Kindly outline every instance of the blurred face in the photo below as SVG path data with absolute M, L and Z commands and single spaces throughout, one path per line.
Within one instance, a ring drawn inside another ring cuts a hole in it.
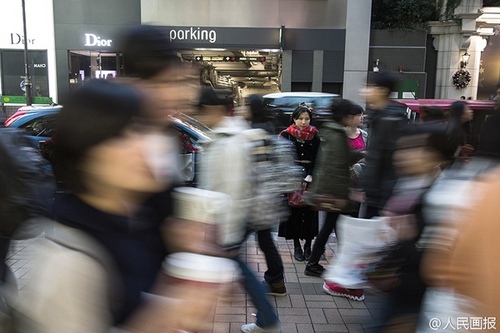
M 127 128 L 120 137 L 108 139 L 91 148 L 87 153 L 82 167 L 84 171 L 85 181 L 90 194 L 95 194 L 106 197 L 106 193 L 126 192 L 135 193 L 152 193 L 164 190 L 176 167 L 176 159 L 171 160 L 168 156 L 176 156 L 176 145 L 174 140 L 170 140 L 167 136 L 158 129 L 150 127 L 138 128 Z
M 306 128 L 310 125 L 310 118 L 308 112 L 302 112 L 297 119 L 294 119 L 294 124 L 302 130 Z
M 461 117 L 461 122 L 464 123 L 472 120 L 473 118 L 473 113 L 472 109 L 468 106 L 466 106 L 464 110 L 464 112 Z
M 195 119 L 209 127 L 212 127 L 218 123 L 226 115 L 227 111 L 226 106 L 222 105 L 204 105 L 198 108 L 190 115 Z
M 414 147 L 416 148 L 400 149 L 395 151 L 393 159 L 395 168 L 400 175 L 415 175 L 426 174 L 434 172 L 437 166 L 442 162 L 441 157 L 437 152 L 432 149 L 425 147 Z
M 361 97 L 363 97 L 368 105 L 372 107 L 387 100 L 387 88 L 385 88 L 373 85 L 367 85 L 366 87 L 362 88 L 359 92 Z
M 168 115 L 178 112 L 191 113 L 193 109 L 193 101 L 196 99 L 199 87 L 198 81 L 192 69 L 174 66 L 164 70 L 155 76 L 146 80 L 141 80 L 140 85 L 145 93 L 150 104 L 148 108 L 151 116 L 161 121 L 168 122 Z

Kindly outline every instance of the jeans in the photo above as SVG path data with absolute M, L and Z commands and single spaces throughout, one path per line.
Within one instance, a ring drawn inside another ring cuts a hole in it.
M 264 328 L 275 326 L 279 323 L 279 319 L 275 310 L 271 304 L 262 285 L 253 272 L 249 268 L 245 262 L 241 259 L 240 255 L 238 255 L 232 259 L 238 263 L 243 279 L 243 284 L 247 293 L 250 295 L 251 300 L 257 311 L 256 322 L 257 326 Z
M 271 229 L 257 231 L 257 235 L 259 247 L 263 252 L 266 260 L 267 270 L 264 274 L 264 278 L 266 282 L 270 283 L 274 283 L 283 280 L 284 276 L 284 269 L 282 259 L 277 249 L 271 234 Z
M 328 212 L 325 220 L 323 225 L 321 229 L 316 237 L 312 250 L 309 262 L 315 264 L 319 262 L 320 258 L 324 251 L 325 247 L 330 235 L 335 228 L 339 213 Z

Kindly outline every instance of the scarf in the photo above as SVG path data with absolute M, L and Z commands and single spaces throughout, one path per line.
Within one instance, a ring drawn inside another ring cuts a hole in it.
M 318 132 L 317 128 L 313 126 L 309 126 L 302 130 L 301 130 L 297 125 L 293 124 L 286 129 L 282 132 L 286 132 L 290 134 L 294 137 L 305 141 L 310 140 L 312 140 L 314 136 Z

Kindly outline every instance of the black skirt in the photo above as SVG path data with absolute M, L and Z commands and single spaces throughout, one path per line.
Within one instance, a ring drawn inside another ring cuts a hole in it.
M 318 212 L 313 210 L 308 207 L 300 207 L 298 208 L 290 208 L 290 214 L 287 220 L 284 221 L 280 224 L 278 236 L 283 237 L 286 239 L 293 239 L 312 240 L 318 233 Z

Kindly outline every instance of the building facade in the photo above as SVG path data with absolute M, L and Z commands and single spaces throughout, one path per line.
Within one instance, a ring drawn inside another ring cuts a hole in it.
M 23 104 L 25 67 L 23 40 L 27 41 L 29 66 L 34 102 L 50 100 L 62 104 L 69 93 L 87 79 L 95 77 L 107 78 L 122 74 L 123 67 L 117 41 L 119 34 L 128 26 L 141 23 L 157 25 L 179 49 L 183 59 L 201 65 L 200 79 L 209 84 L 235 87 L 243 94 L 283 91 L 317 91 L 337 93 L 360 104 L 364 104 L 358 92 L 377 66 L 381 70 L 399 71 L 408 91 L 419 97 L 447 98 L 472 97 L 487 96 L 491 78 L 480 80 L 481 73 L 498 70 L 500 63 L 492 55 L 486 65 L 481 62 L 482 53 L 500 30 L 500 8 L 483 8 L 481 0 L 466 1 L 454 11 L 459 20 L 430 22 L 430 34 L 406 32 L 406 37 L 391 37 L 391 33 L 370 31 L 371 0 L 89 0 L 84 1 L 50 0 L 25 0 L 27 37 L 23 31 L 22 0 L 0 1 L 0 93 L 3 103 Z M 470 55 L 466 68 L 471 74 L 471 81 L 465 89 L 455 89 L 451 77 L 461 66 L 464 52 Z

